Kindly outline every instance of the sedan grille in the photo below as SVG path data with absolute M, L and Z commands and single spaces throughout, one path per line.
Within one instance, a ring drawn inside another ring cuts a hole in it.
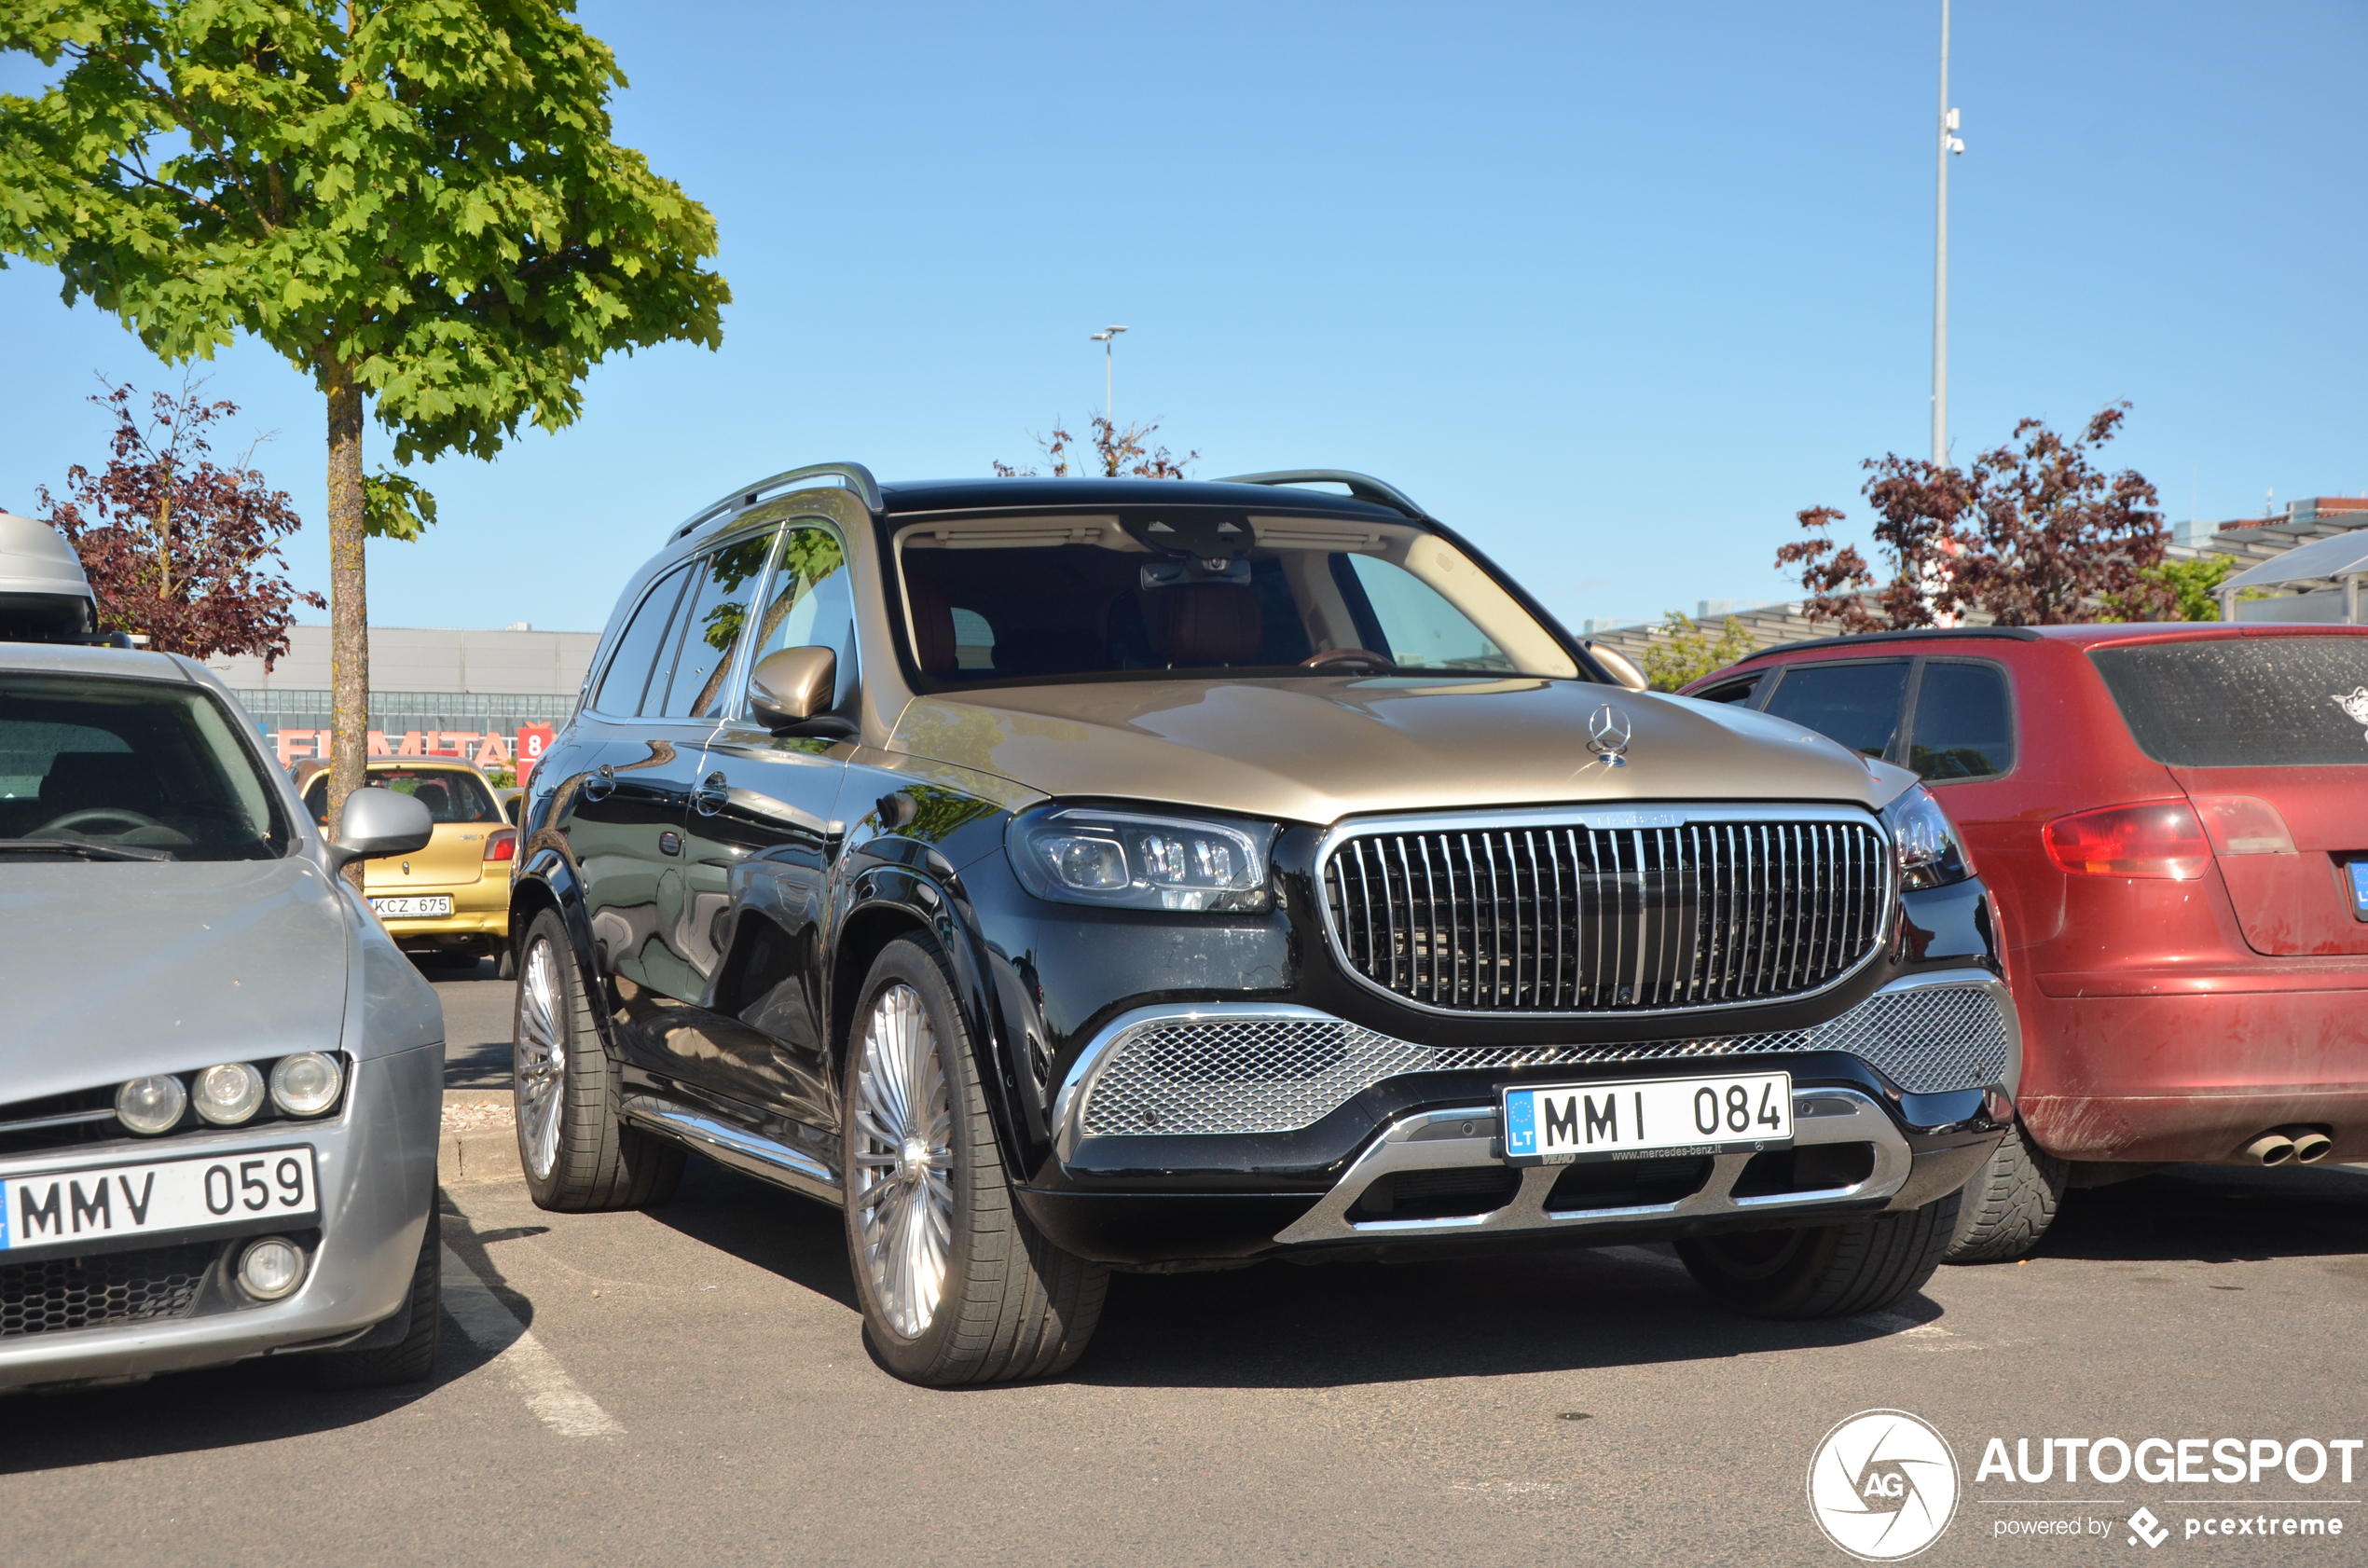
M 1860 965 L 1880 942 L 1889 907 L 1891 860 L 1883 835 L 1865 817 L 1686 819 L 1677 811 L 1631 814 L 1656 819 L 1651 826 L 1494 823 L 1359 832 L 1334 846 L 1322 868 L 1329 924 L 1336 953 L 1356 974 L 1399 997 L 1437 1010 L 1475 1012 L 1543 1013 L 1641 1011 L 1756 1002 L 1814 992 Z
M 189 1315 L 220 1245 L 212 1242 L 84 1257 L 64 1257 L 0 1266 L 0 1339 Z

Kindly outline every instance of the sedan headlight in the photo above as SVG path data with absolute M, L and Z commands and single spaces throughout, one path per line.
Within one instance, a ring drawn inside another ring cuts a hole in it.
M 342 1072 L 336 1059 L 320 1052 L 301 1052 L 282 1058 L 273 1066 L 269 1081 L 270 1097 L 279 1110 L 291 1116 L 309 1117 L 320 1114 L 335 1104 L 341 1089 Z
M 1945 886 L 1969 878 L 1975 874 L 1972 861 L 1940 805 L 1921 785 L 1914 786 L 1882 810 L 1882 816 L 1892 834 L 1904 891 Z
M 187 1093 L 177 1076 L 155 1075 L 128 1081 L 118 1088 L 115 1103 L 117 1119 L 134 1134 L 152 1135 L 169 1131 L 180 1121 L 187 1104 Z
M 197 1075 L 194 1098 L 200 1116 L 215 1125 L 231 1125 L 248 1121 L 260 1109 L 266 1091 L 262 1074 L 247 1063 L 228 1063 L 210 1066 Z
M 1267 851 L 1276 830 L 1271 825 L 1162 817 L 1072 806 L 1030 812 L 1013 820 L 1009 844 L 1012 860 L 1023 884 L 1038 897 L 1060 901 L 1133 909 L 1191 911 L 1261 911 L 1270 906 Z

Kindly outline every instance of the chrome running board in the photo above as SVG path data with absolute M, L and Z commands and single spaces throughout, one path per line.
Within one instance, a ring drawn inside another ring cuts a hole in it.
M 625 1117 L 686 1144 L 723 1164 L 835 1205 L 843 1203 L 836 1172 L 814 1157 L 787 1146 L 647 1095 L 627 1094 L 620 1107 Z

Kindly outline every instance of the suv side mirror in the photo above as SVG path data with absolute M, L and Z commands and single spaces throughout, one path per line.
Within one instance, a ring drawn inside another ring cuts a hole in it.
M 836 682 L 835 653 L 828 647 L 804 646 L 778 650 L 760 660 L 750 675 L 750 705 L 759 722 L 777 732 L 798 726 L 826 711 L 833 702 Z
M 1642 692 L 1649 689 L 1649 681 L 1639 667 L 1622 653 L 1601 642 L 1590 641 L 1585 644 L 1587 653 L 1624 689 Z
M 381 787 L 370 787 L 355 791 L 346 802 L 330 856 L 334 870 L 357 860 L 408 853 L 425 847 L 432 840 L 434 823 L 428 807 L 412 796 Z

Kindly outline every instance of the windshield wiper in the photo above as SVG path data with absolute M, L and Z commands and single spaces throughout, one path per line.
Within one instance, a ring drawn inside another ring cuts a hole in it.
M 57 854 L 78 855 L 89 859 L 145 861 L 168 861 L 177 859 L 171 851 L 145 847 L 89 842 L 48 839 L 0 839 L 0 854 Z

